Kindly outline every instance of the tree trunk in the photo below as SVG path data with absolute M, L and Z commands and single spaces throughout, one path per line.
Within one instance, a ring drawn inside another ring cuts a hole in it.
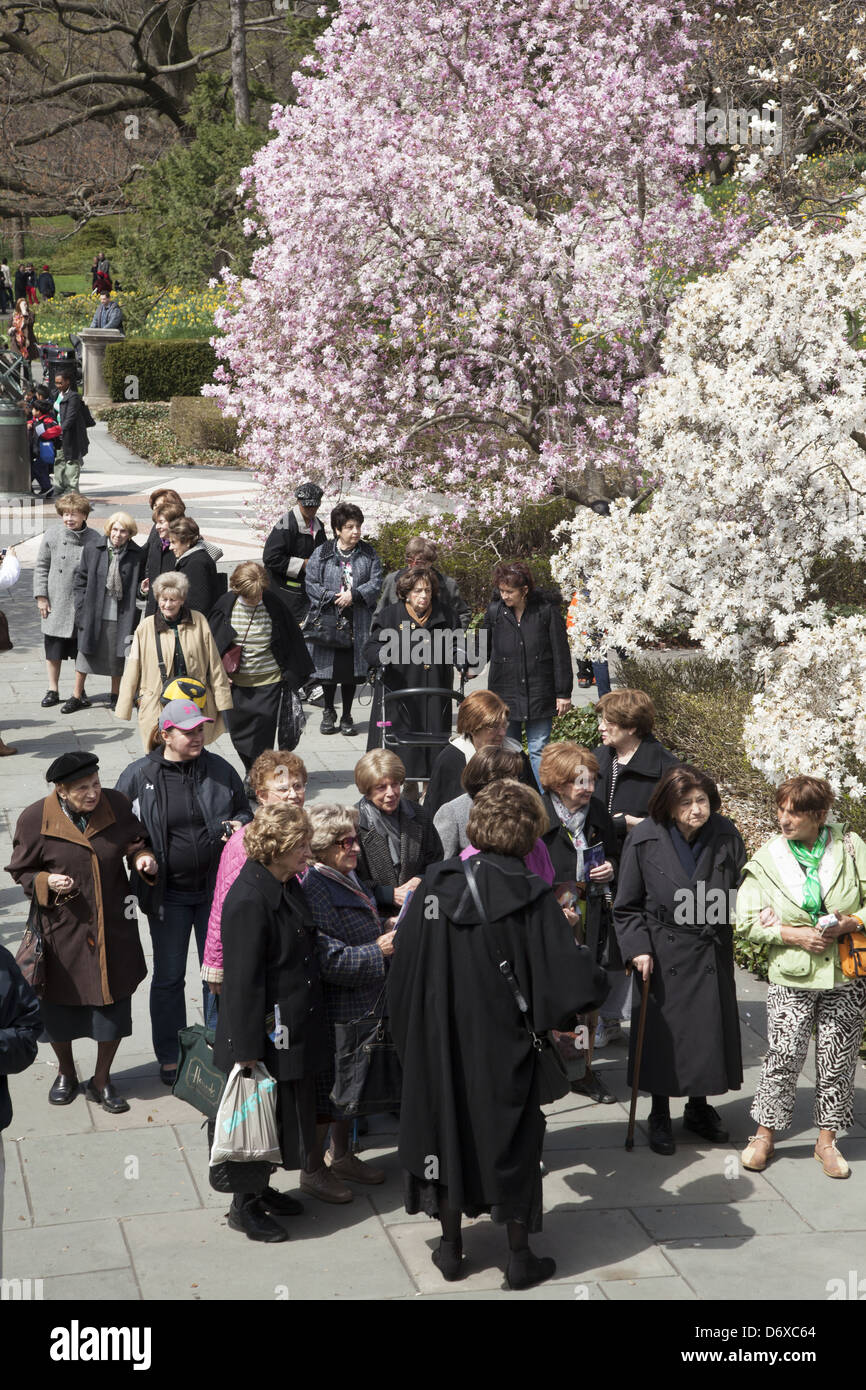
M 11 253 L 11 259 L 17 261 L 23 260 L 25 256 L 24 247 L 24 237 L 27 230 L 28 219 L 24 217 L 14 217 L 11 221 L 10 231 Z
M 247 79 L 246 38 L 244 24 L 245 20 L 246 0 L 230 0 L 231 22 L 231 72 L 233 95 L 235 110 L 235 123 L 238 128 L 250 124 L 251 119 L 249 89 Z

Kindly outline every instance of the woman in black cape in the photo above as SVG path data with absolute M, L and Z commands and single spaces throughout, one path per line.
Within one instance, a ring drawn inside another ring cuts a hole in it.
M 554 1260 L 537 1258 L 529 1249 L 529 1233 L 542 1229 L 541 1158 L 544 1128 L 536 1050 L 512 989 L 497 965 L 505 957 L 527 1004 L 535 1032 L 572 1026 L 575 1013 L 592 1005 L 598 978 L 588 952 L 579 948 L 550 887 L 526 871 L 522 860 L 547 824 L 537 793 L 513 780 L 491 783 L 476 796 L 468 826 L 470 840 L 478 849 L 476 880 L 484 915 L 480 917 L 467 883 L 467 867 L 455 859 L 429 868 L 398 928 L 388 984 L 389 1016 L 404 1075 L 399 1151 L 406 1172 L 406 1211 L 424 1211 L 442 1222 L 442 1240 L 432 1259 L 447 1280 L 459 1278 L 463 1269 L 461 1217 L 486 1213 L 507 1226 L 509 1254 L 506 1278 L 509 1288 L 523 1289 L 554 1275 Z

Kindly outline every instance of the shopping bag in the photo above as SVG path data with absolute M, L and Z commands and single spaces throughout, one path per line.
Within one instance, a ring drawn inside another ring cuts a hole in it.
M 214 1142 L 211 1154 L 211 1166 L 223 1161 L 282 1163 L 276 1115 L 276 1083 L 260 1061 L 254 1068 L 245 1070 L 236 1063 L 229 1075 L 217 1113 Z
M 277 748 L 293 751 L 299 742 L 306 723 L 306 716 L 297 691 L 284 682 L 282 689 L 281 701 L 279 714 Z
M 215 1119 L 226 1080 L 225 1074 L 214 1064 L 213 1057 L 214 1031 L 207 1029 L 201 1024 L 195 1024 L 180 1030 L 178 1034 L 179 1055 L 176 1076 L 172 1090 L 173 1094 L 190 1104 L 210 1119 Z

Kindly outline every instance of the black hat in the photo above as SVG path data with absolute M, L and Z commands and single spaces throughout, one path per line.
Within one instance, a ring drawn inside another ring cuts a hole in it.
M 314 483 L 309 481 L 300 485 L 296 490 L 296 498 L 302 505 L 318 507 L 321 503 L 324 494 L 323 489 Z
M 54 760 L 46 771 L 46 781 L 53 783 L 74 781 L 89 775 L 92 771 L 98 768 L 99 762 L 97 755 L 91 752 L 73 751 L 64 754 Z

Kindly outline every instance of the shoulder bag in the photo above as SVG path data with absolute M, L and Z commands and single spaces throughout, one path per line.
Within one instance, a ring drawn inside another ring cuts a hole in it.
M 15 959 L 24 978 L 38 998 L 43 995 L 45 986 L 46 966 L 45 959 L 46 941 L 40 908 L 38 904 L 34 885 L 25 931 Z
M 402 1084 L 402 1069 L 386 1018 L 379 1015 L 379 1007 L 384 995 L 384 987 L 372 1008 L 362 1017 L 348 1022 L 335 1024 L 335 1081 L 329 1098 L 345 1115 L 354 1117 L 388 1112 L 400 1108 Z
M 221 660 L 226 674 L 231 675 L 236 673 L 241 663 L 244 643 L 248 635 L 255 613 L 255 609 L 250 616 L 244 636 L 241 642 L 230 645 L 223 654 Z
M 336 610 L 333 600 L 324 595 L 319 602 L 310 612 L 302 625 L 302 629 L 305 640 L 326 648 L 339 649 L 351 649 L 354 644 L 354 635 L 352 626 L 343 613 Z M 328 607 L 333 611 L 327 612 Z
M 838 940 L 838 945 L 841 969 L 846 978 L 856 979 L 866 977 L 866 931 L 859 931 L 846 934 Z M 854 848 L 850 832 L 846 831 L 843 836 L 843 847 L 854 861 L 855 859 Z

